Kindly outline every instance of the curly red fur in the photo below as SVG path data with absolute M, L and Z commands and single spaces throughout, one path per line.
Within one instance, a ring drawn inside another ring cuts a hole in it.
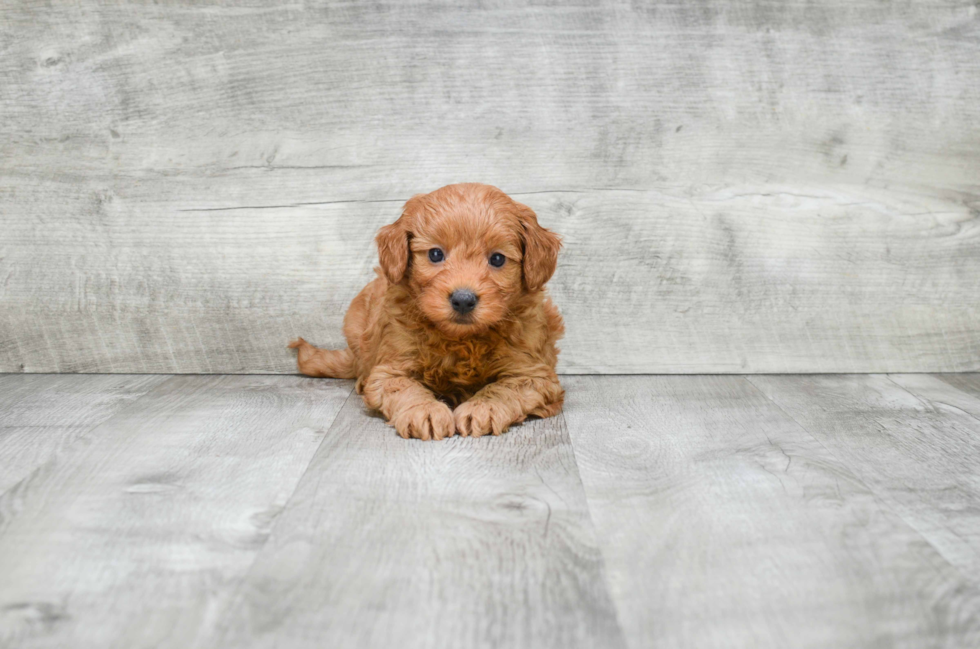
M 357 379 L 357 389 L 369 407 L 379 410 L 404 438 L 440 439 L 453 435 L 499 434 L 530 415 L 545 417 L 559 413 L 564 395 L 555 371 L 558 351 L 556 344 L 564 332 L 562 318 L 542 288 L 555 271 L 561 239 L 538 224 L 535 213 L 494 187 L 478 184 L 457 184 L 408 200 L 398 221 L 382 228 L 377 235 L 380 266 L 377 277 L 353 300 L 343 323 L 349 347 L 344 350 L 319 350 L 300 338 L 289 345 L 298 349 L 298 370 L 307 375 Z M 449 297 L 455 289 L 468 289 L 479 297 L 474 311 L 464 315 L 454 311 Z M 433 247 L 442 250 L 446 258 L 435 263 L 427 256 Z M 502 254 L 506 261 L 499 268 L 488 263 L 494 253 Z

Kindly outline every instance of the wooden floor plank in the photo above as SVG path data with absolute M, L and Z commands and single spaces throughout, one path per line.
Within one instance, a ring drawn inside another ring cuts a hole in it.
M 924 538 L 893 512 L 841 461 L 741 377 L 703 376 L 638 377 L 566 377 L 566 419 L 605 561 L 611 590 L 627 640 L 634 647 L 881 647 L 976 646 L 980 635 L 980 598 L 974 585 L 963 578 Z
M 958 374 L 945 374 L 935 375 L 936 377 L 961 391 L 974 396 L 980 399 L 980 373 L 962 373 Z
M 224 647 L 530 647 L 622 647 L 622 638 L 603 578 L 602 564 L 568 438 L 560 417 L 529 422 L 500 437 L 455 438 L 437 443 L 401 439 L 378 418 L 367 417 L 360 401 L 350 400 L 339 415 L 245 582 L 225 627 Z
M 273 520 L 289 498 L 328 426 L 352 390 L 350 382 L 291 377 L 229 376 L 215 377 L 187 376 L 170 378 L 92 430 L 81 443 L 3 496 L 17 501 L 20 513 L 0 528 L 0 647 L 189 647 L 201 639 L 220 616 L 240 576 L 244 574 L 267 537 Z
M 9 374 L 0 376 L 0 494 L 6 492 L 81 439 L 85 433 L 169 377 L 162 375 L 68 375 L 46 374 L 38 375 Z M 11 513 L 0 511 L 0 518 Z
M 980 374 L 941 374 L 937 375 L 921 374 L 892 374 L 888 377 L 903 388 L 926 401 L 926 406 L 940 413 L 949 413 L 954 416 L 966 416 L 974 418 L 980 423 Z
M 870 375 L 827 376 L 754 376 L 748 378 L 824 444 L 912 526 L 925 536 L 945 557 L 977 585 L 980 581 L 980 420 L 963 409 L 944 405 L 941 400 L 970 400 L 969 396 L 929 377 Z
M 0 376 L 0 481 L 11 467 L 35 466 L 0 495 L 0 647 L 356 647 L 528 646 L 972 647 L 980 645 L 980 597 L 975 576 L 978 441 L 980 434 L 980 381 L 969 375 L 754 377 L 564 377 L 569 396 L 564 417 L 528 423 L 499 438 L 428 443 L 402 440 L 351 397 L 349 382 L 286 377 L 117 377 Z

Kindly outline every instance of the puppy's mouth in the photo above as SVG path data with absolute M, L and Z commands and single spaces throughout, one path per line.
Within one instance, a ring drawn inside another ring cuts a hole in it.
M 444 319 L 439 327 L 443 333 L 455 338 L 463 337 L 478 333 L 486 329 L 487 325 L 472 314 L 455 314 L 448 318 Z

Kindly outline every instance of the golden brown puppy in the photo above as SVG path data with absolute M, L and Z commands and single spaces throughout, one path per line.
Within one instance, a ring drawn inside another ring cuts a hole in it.
M 564 394 L 555 371 L 558 350 L 555 344 L 564 331 L 561 317 L 542 288 L 555 271 L 561 239 L 538 224 L 535 213 L 494 187 L 480 184 L 456 184 L 408 200 L 398 221 L 382 228 L 377 236 L 381 272 L 353 301 L 345 317 L 343 330 L 349 346 L 343 350 L 320 350 L 300 338 L 289 345 L 298 349 L 298 369 L 309 376 L 357 378 L 356 389 L 370 408 L 380 410 L 403 438 L 442 439 L 457 433 L 465 436 L 498 435 L 530 415 L 548 417 L 560 411 Z

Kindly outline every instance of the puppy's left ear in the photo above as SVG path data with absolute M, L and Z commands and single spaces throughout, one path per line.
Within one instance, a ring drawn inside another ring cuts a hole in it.
M 525 285 L 528 291 L 534 291 L 542 288 L 552 276 L 556 270 L 558 254 L 562 244 L 559 236 L 539 225 L 534 211 L 525 205 L 516 202 L 516 211 L 522 227 L 522 237 L 524 248 L 523 255 L 523 272 Z

